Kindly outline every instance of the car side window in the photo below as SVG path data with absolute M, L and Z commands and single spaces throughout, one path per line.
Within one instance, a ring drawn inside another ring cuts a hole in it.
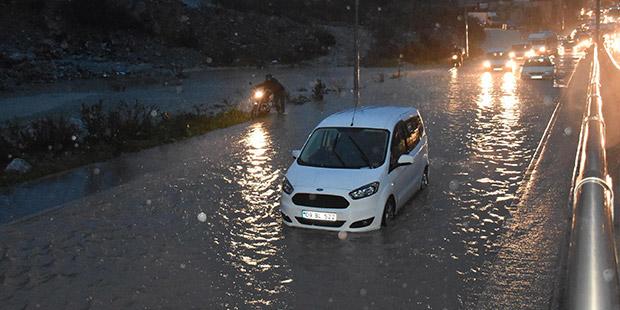
M 421 139 L 423 132 L 423 126 L 421 120 L 419 116 L 414 116 L 406 121 L 407 136 L 406 140 L 407 144 L 407 153 L 411 152 L 417 145 Z
M 393 136 L 391 145 L 390 166 L 390 171 L 397 167 L 398 160 L 403 153 L 404 155 L 407 151 L 406 136 L 405 134 L 406 130 L 403 123 L 399 122 L 394 128 L 392 136 Z

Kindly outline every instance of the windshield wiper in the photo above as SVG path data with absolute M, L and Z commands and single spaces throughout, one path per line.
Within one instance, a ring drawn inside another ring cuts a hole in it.
M 363 151 L 356 141 L 349 135 L 347 135 L 347 136 L 361 155 L 362 159 L 364 160 L 368 167 L 373 168 L 374 168 L 366 154 Z

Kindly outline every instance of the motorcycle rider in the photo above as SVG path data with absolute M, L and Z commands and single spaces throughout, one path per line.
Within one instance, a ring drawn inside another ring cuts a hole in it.
M 280 107 L 280 113 L 284 114 L 285 107 L 286 91 L 283 85 L 275 78 L 271 74 L 267 74 L 264 81 L 253 88 L 258 89 L 263 89 L 266 96 L 273 95 L 273 102 L 276 107 Z
M 461 65 L 463 64 L 463 60 L 464 52 L 462 48 L 455 44 L 454 43 L 452 50 L 452 55 L 456 55 L 457 57 L 456 61 L 458 61 L 458 64 Z

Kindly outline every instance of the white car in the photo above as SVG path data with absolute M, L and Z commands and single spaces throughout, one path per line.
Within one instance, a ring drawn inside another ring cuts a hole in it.
M 322 121 L 313 131 L 301 150 L 293 151 L 294 161 L 288 170 L 283 181 L 280 211 L 285 224 L 291 226 L 339 231 L 371 231 L 389 225 L 399 209 L 418 191 L 428 185 L 429 162 L 427 137 L 421 117 L 416 108 L 404 107 L 367 107 L 333 114 Z
M 521 75 L 522 79 L 532 79 L 536 80 L 549 79 L 554 79 L 555 75 L 555 66 L 553 62 L 550 57 L 546 56 L 538 56 L 529 59 L 524 63 Z

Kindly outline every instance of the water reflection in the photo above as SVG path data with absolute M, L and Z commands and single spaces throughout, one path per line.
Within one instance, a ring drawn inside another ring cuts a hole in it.
M 264 129 L 262 122 L 249 127 L 239 144 L 243 152 L 237 160 L 237 165 L 228 169 L 233 173 L 242 201 L 237 207 L 232 218 L 228 219 L 234 223 L 230 232 L 232 237 L 229 241 L 228 260 L 243 278 L 243 283 L 257 294 L 249 293 L 245 300 L 247 304 L 268 305 L 276 298 L 266 299 L 264 297 L 282 292 L 286 284 L 290 282 L 289 278 L 279 273 L 277 269 L 283 267 L 282 258 L 275 256 L 282 250 L 280 244 L 282 227 L 275 215 L 278 201 L 277 183 L 280 178 L 280 170 L 272 167 L 273 151 L 270 133 Z M 260 277 L 265 274 L 269 274 L 271 278 L 265 279 Z
M 491 238 L 499 232 L 505 219 L 509 214 L 510 204 L 519 182 L 522 171 L 530 153 L 525 143 L 526 134 L 521 119 L 521 112 L 520 100 L 517 94 L 518 83 L 514 73 L 507 73 L 496 75 L 486 72 L 481 75 L 479 82 L 479 94 L 476 101 L 474 119 L 472 123 L 473 128 L 467 136 L 467 148 L 470 155 L 468 163 L 472 170 L 490 172 L 476 179 L 469 180 L 455 195 L 466 215 L 457 219 L 458 234 L 463 235 L 463 243 L 466 249 L 466 255 L 476 257 L 484 255 L 494 246 L 495 238 Z M 462 270 L 461 274 L 477 273 L 479 268 L 475 267 L 469 270 Z

